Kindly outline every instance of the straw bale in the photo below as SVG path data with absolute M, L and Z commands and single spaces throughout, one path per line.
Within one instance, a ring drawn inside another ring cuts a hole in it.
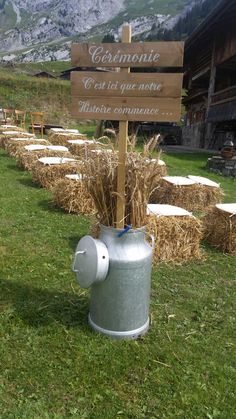
M 87 138 L 88 137 L 84 134 L 69 132 L 54 132 L 50 134 L 49 135 L 49 140 L 52 144 L 59 145 L 67 146 L 68 148 L 68 141 L 70 140 L 81 139 L 86 140 Z
M 45 188 L 50 189 L 54 186 L 55 182 L 64 177 L 68 174 L 75 174 L 79 173 L 82 164 L 80 161 L 76 161 L 58 164 L 46 165 L 39 161 L 32 167 L 32 178 L 34 182 Z
M 191 184 L 181 185 L 170 183 L 166 178 L 162 178 L 158 183 L 156 190 L 153 193 L 150 199 L 151 203 L 167 204 L 181 207 L 189 211 L 202 211 L 218 202 L 222 202 L 224 194 L 221 188 L 207 185 L 200 184 L 195 181 Z
M 41 150 L 37 150 L 27 151 L 24 147 L 19 149 L 16 154 L 17 163 L 18 167 L 23 168 L 21 169 L 32 171 L 39 158 L 44 157 L 50 157 L 48 156 L 56 157 L 73 158 L 72 154 L 68 151 L 66 151 L 50 150 L 46 148 Z
M 147 218 L 147 231 L 155 237 L 155 243 L 153 255 L 153 263 L 161 262 L 171 262 L 182 263 L 194 259 L 200 259 L 202 256 L 200 248 L 200 241 L 202 237 L 202 226 L 200 220 L 199 220 L 192 216 L 161 216 L 150 214 Z
M 17 128 L 17 131 L 4 131 L 1 135 L 1 146 L 4 148 L 6 148 L 6 145 L 9 139 L 18 138 L 35 138 L 35 135 L 24 131 L 19 131 Z
M 57 181 L 54 186 L 53 191 L 53 197 L 54 201 L 58 207 L 63 208 L 66 212 L 86 215 L 95 213 L 95 208 L 94 203 L 91 196 L 88 192 L 84 181 L 81 176 L 76 179 L 72 179 L 64 178 Z
M 195 209 L 198 210 L 206 210 L 210 207 L 222 202 L 224 197 L 224 192 L 220 185 L 215 182 L 214 182 L 207 178 L 199 176 L 193 176 L 189 175 L 188 178 L 189 178 L 196 181 L 198 185 L 197 195 L 198 201 L 198 208 Z
M 99 143 L 97 141 L 89 140 L 84 140 L 78 139 L 80 140 L 72 140 L 68 141 L 67 146 L 72 154 L 75 156 L 82 158 L 87 158 L 89 150 L 91 150 L 101 148 Z
M 2 132 L 11 131 L 16 131 L 21 132 L 19 131 L 24 131 L 24 129 L 19 127 L 20 126 L 15 125 L 3 124 L 5 125 L 0 125 L 0 134 L 4 133 Z
M 19 141 L 16 139 L 11 138 L 10 140 L 9 138 L 5 144 L 5 148 L 8 153 L 11 157 L 16 157 L 19 152 L 24 149 L 24 146 L 34 144 L 45 145 L 49 144 L 47 140 L 43 139 L 29 138 L 20 138 Z
M 206 214 L 203 218 L 204 234 L 204 239 L 218 249 L 225 253 L 236 255 L 236 213 L 231 214 L 216 207 L 209 208 Z

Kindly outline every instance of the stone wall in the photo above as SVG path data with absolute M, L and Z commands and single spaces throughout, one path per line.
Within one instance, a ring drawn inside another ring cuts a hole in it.
M 212 172 L 225 176 L 230 177 L 236 177 L 236 157 L 235 157 L 231 159 L 223 159 L 222 157 L 218 156 L 212 156 L 214 157 L 208 159 L 207 164 L 207 169 Z

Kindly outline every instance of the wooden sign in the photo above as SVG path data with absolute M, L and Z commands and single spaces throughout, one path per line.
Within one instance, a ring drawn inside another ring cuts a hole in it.
M 123 43 L 91 44 L 84 43 L 76 44 L 72 44 L 71 58 L 73 66 L 102 67 L 126 67 L 183 67 L 183 58 L 184 42 L 168 42 L 168 47 L 166 42 L 125 43 L 123 40 Z
M 117 228 L 123 228 L 125 223 L 125 186 L 126 160 L 128 133 L 128 121 L 146 121 L 179 122 L 181 114 L 181 98 L 182 74 L 141 73 L 130 73 L 130 67 L 150 68 L 167 67 L 183 67 L 184 42 L 157 42 L 131 43 L 131 26 L 126 24 L 122 28 L 122 43 L 100 44 L 72 44 L 72 62 L 74 66 L 98 68 L 120 68 L 120 72 L 73 72 L 71 76 L 72 86 L 72 115 L 80 119 L 115 120 L 119 121 L 119 158 L 117 178 L 117 195 L 116 224 Z
M 136 97 L 128 98 L 117 98 L 119 97 L 110 98 L 78 97 L 72 96 L 72 115 L 80 119 L 110 120 L 129 121 L 159 121 L 166 122 L 171 121 L 175 122 L 179 121 L 181 114 L 181 102 L 180 98 L 159 98 L 161 99 Z
M 71 80 L 72 96 L 78 96 L 95 97 L 99 96 L 108 97 L 163 97 L 176 98 L 181 96 L 182 82 L 183 78 L 183 74 L 159 73 L 147 73 L 143 74 L 139 73 L 129 73 L 124 74 L 116 72 L 97 73 L 95 72 L 71 72 Z

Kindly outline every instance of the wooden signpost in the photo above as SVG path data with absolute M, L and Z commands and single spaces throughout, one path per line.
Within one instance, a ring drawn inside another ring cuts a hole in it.
M 121 71 L 91 72 L 72 72 L 71 78 L 72 96 L 72 115 L 80 119 L 115 120 L 119 121 L 119 159 L 117 189 L 117 211 L 116 222 L 117 228 L 124 228 L 125 198 L 125 172 L 128 132 L 128 121 L 148 121 L 175 122 L 179 121 L 181 114 L 181 92 L 183 75 L 179 73 L 130 73 L 130 67 L 182 67 L 184 43 L 180 42 L 161 42 L 131 43 L 131 25 L 123 25 L 122 43 L 102 44 L 72 44 L 72 63 L 76 66 L 82 66 L 119 69 Z

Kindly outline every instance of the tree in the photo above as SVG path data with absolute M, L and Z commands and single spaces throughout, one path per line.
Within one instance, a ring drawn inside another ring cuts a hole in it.
M 115 38 L 113 34 L 108 33 L 108 34 L 105 35 L 102 40 L 102 43 L 113 43 L 115 42 Z

